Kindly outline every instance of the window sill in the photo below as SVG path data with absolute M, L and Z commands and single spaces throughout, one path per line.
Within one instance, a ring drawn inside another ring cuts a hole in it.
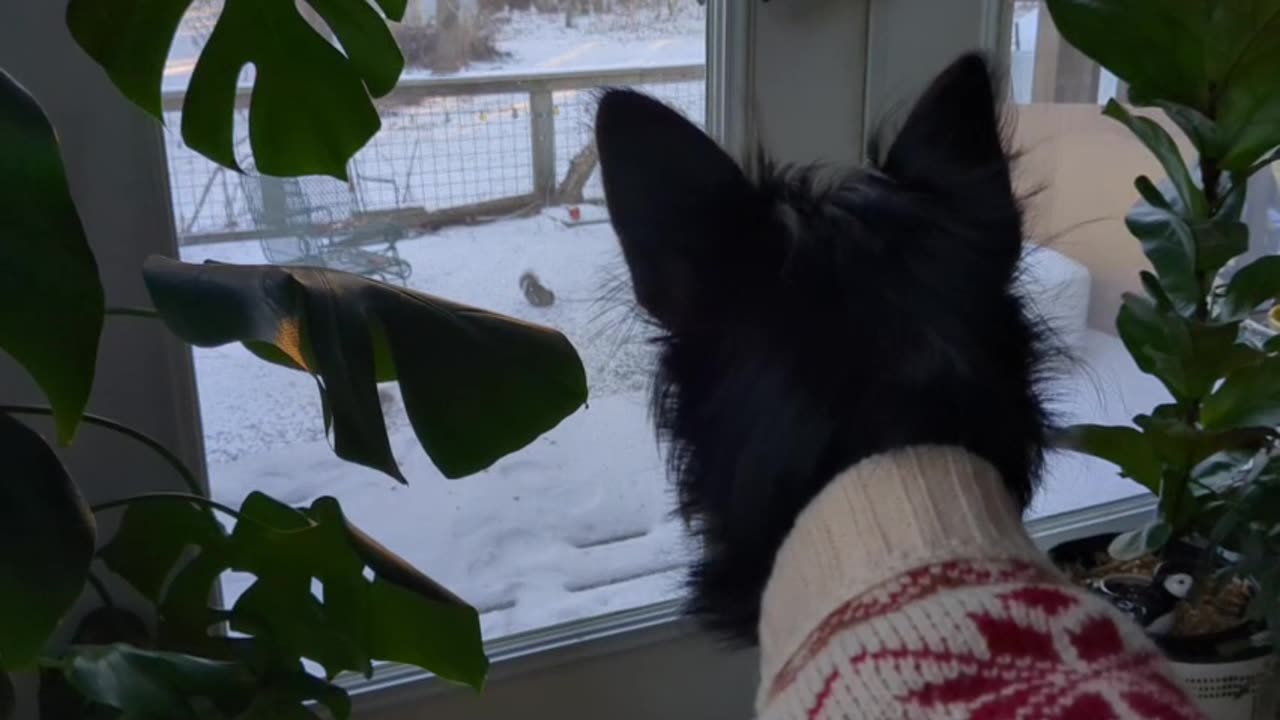
M 683 639 L 700 634 L 692 620 L 682 616 L 679 601 L 675 600 L 500 639 L 488 644 L 492 666 L 489 680 L 490 686 L 537 673 L 566 671 L 567 666 Z M 1127 530 L 1154 516 L 1157 500 L 1147 493 L 1030 521 L 1026 528 L 1043 551 L 1062 542 L 1094 534 Z M 342 684 L 352 692 L 357 716 L 375 715 L 413 708 L 421 711 L 421 706 L 448 694 L 469 692 L 415 668 L 394 665 L 381 670 L 372 681 L 354 678 Z M 749 698 L 751 690 L 739 687 L 731 690 Z

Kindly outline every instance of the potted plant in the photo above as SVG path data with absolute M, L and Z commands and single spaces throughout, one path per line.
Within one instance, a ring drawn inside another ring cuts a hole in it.
M 198 347 L 239 342 L 264 360 L 315 376 L 323 403 L 322 422 L 338 456 L 406 482 L 391 449 L 376 385 L 398 381 L 414 434 L 445 477 L 469 476 L 528 444 L 586 403 L 586 375 L 576 351 L 560 332 L 327 268 L 188 264 L 153 256 L 140 268 L 153 308 L 112 306 L 69 189 L 55 129 L 32 94 L 0 69 L 0 352 L 16 360 L 43 393 L 48 404 L 19 403 L 8 388 L 0 394 L 0 719 L 14 716 L 14 674 L 38 674 L 40 715 L 45 718 L 349 718 L 352 704 L 337 675 L 354 672 L 370 677 L 380 661 L 406 663 L 479 690 L 488 671 L 478 611 L 351 524 L 336 498 L 324 497 L 298 508 L 254 491 L 236 508 L 212 500 L 179 456 L 139 430 L 87 411 L 104 323 L 145 321 Z M 371 97 L 392 88 L 403 62 L 371 5 L 345 0 L 363 13 L 335 18 L 342 39 L 372 52 L 359 68 L 329 43 L 319 41 L 291 3 L 276 17 L 269 42 L 287 47 L 274 62 L 324 81 L 255 88 L 253 145 L 258 166 L 279 175 L 342 174 L 348 159 L 378 128 Z M 68 11 L 69 30 L 127 96 L 159 117 L 164 54 L 176 29 L 177 15 L 98 0 L 73 0 Z M 54 445 L 69 446 L 84 425 L 150 449 L 172 470 L 162 491 L 111 498 L 90 506 Z M 185 138 L 209 158 L 233 168 L 230 125 L 222 123 L 233 99 L 194 81 L 183 120 Z M 263 40 L 257 20 L 225 10 L 210 46 L 212 74 L 225 53 L 247 53 Z M 240 596 L 221 603 L 214 589 L 226 571 L 248 572 L 254 581 Z M 299 108 L 312 112 L 333 122 L 299 123 Z M 99 518 L 118 520 L 110 533 L 99 531 Z
M 1258 339 L 1243 331 L 1280 296 L 1280 256 L 1265 256 L 1246 263 L 1239 259 L 1249 248 L 1249 227 L 1241 221 L 1250 176 L 1271 169 L 1280 136 L 1280 0 L 1046 0 L 1061 37 L 1128 84 L 1131 103 L 1162 114 L 1185 135 L 1196 156 L 1190 163 L 1163 125 L 1112 100 L 1102 112 L 1124 124 L 1158 159 L 1166 178 L 1158 183 L 1143 175 L 1134 180 L 1140 198 L 1125 219 L 1152 267 L 1140 273 L 1142 292 L 1124 295 L 1115 328 L 1139 368 L 1161 380 L 1171 400 L 1135 417 L 1132 426 L 1076 425 L 1063 434 L 1061 446 L 1108 460 L 1159 498 L 1157 517 L 1147 525 L 1118 535 L 1091 538 L 1057 547 L 1052 553 L 1061 565 L 1143 623 L 1174 662 L 1183 678 L 1216 717 L 1264 717 L 1238 713 L 1276 712 L 1264 689 L 1277 685 L 1273 661 L 1280 648 L 1280 620 L 1280 409 L 1280 341 Z

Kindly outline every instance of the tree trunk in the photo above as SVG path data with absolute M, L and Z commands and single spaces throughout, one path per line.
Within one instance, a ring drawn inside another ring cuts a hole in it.
M 438 31 L 438 42 L 432 70 L 442 73 L 454 73 L 460 70 L 464 63 L 465 38 L 463 37 L 465 29 L 460 10 L 461 0 L 437 0 L 436 20 Z

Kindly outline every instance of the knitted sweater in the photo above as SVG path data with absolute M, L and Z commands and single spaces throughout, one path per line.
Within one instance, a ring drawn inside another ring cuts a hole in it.
M 995 469 L 983 460 L 956 448 L 918 447 L 871 457 L 841 474 L 804 510 L 778 553 L 763 599 L 760 631 L 762 680 L 757 702 L 760 720 L 787 720 L 908 718 L 960 720 L 1188 720 L 1201 717 L 1140 628 L 1104 601 L 1069 583 L 1033 544 Z

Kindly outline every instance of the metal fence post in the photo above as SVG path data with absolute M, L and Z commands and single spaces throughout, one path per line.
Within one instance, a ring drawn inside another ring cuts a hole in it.
M 542 203 L 549 204 L 555 193 L 556 185 L 555 148 L 555 124 L 553 94 L 549 86 L 540 84 L 530 89 L 530 97 L 532 162 L 534 194 Z

